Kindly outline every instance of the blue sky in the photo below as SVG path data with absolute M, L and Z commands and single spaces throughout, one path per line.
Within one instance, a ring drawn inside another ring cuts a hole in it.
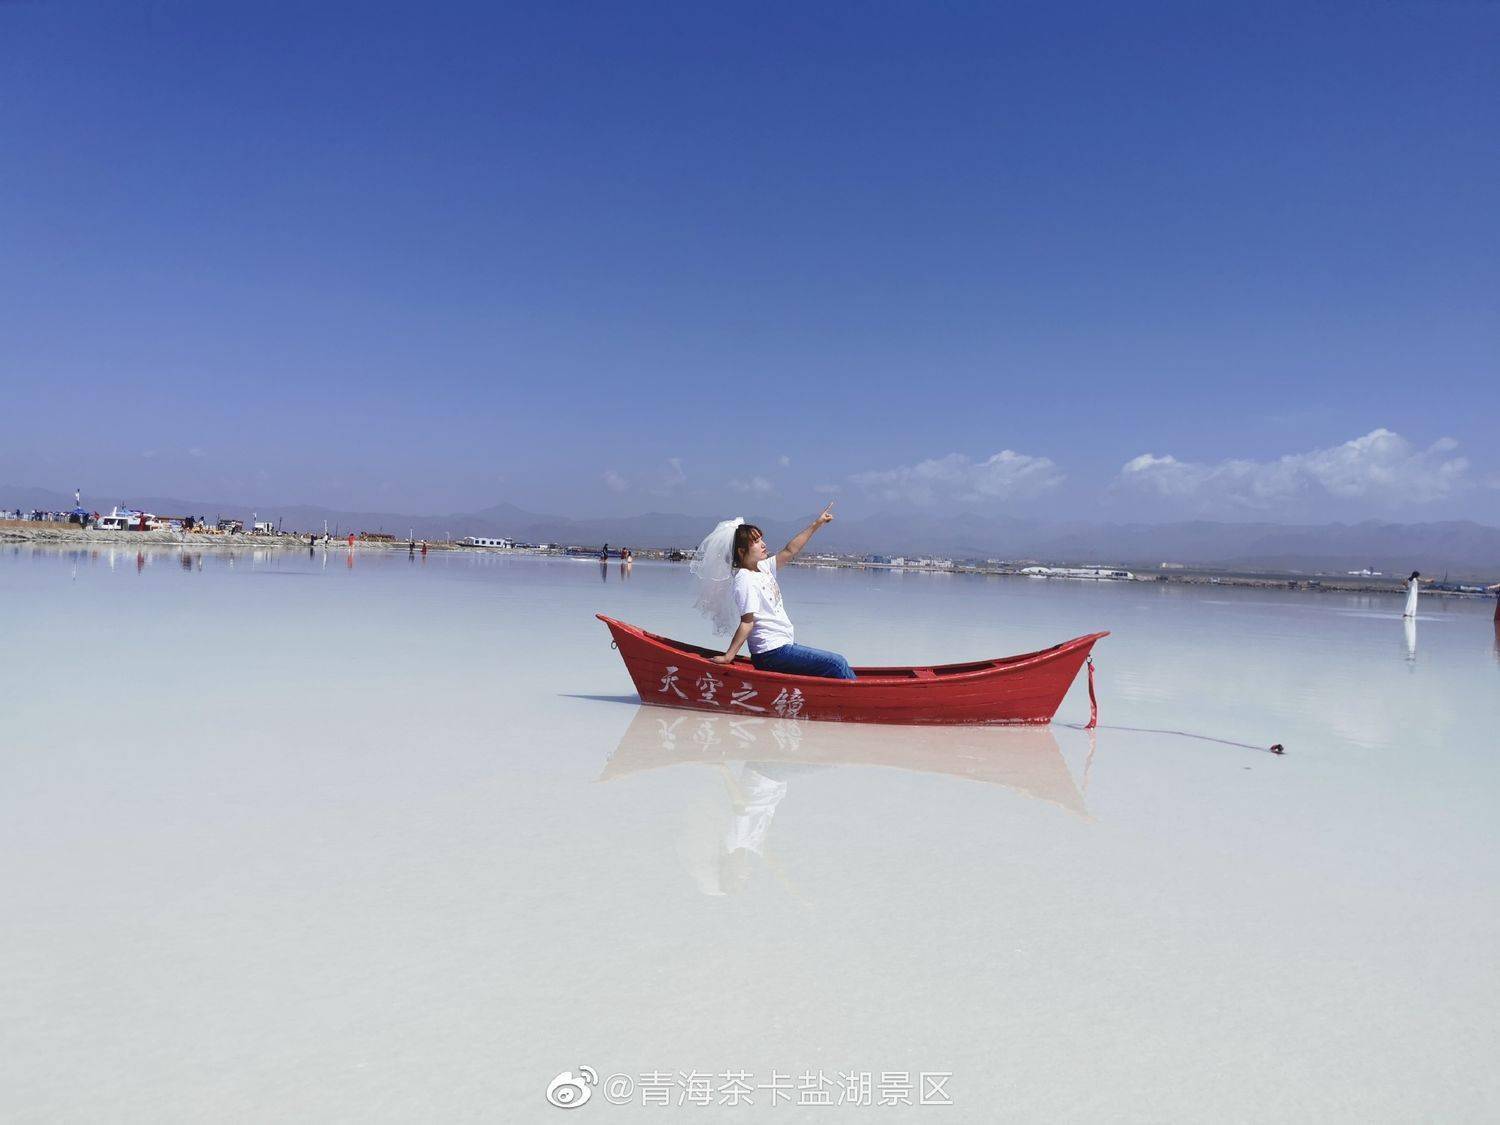
M 431 512 L 475 509 L 501 500 L 566 514 L 805 512 L 830 495 L 852 516 L 895 506 L 1079 518 L 1500 518 L 1500 300 L 1500 3 L 1386 2 L 1305 5 L 376 5 L 0 4 L 0 406 L 8 416 L 0 483 Z

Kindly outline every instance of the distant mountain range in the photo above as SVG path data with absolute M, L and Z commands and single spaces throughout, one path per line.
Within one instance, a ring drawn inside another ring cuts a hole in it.
M 1159 524 L 1052 522 L 967 514 L 954 517 L 890 513 L 837 521 L 815 539 L 815 551 L 1112 564 L 1154 568 L 1162 562 L 1251 570 L 1332 572 L 1369 567 L 1391 574 L 1420 570 L 1466 580 L 1500 578 L 1500 529 L 1468 521 L 1402 524 L 1374 521 L 1312 525 L 1191 521 Z M 258 518 L 277 520 L 285 530 L 321 531 L 324 523 L 342 533 L 364 530 L 434 539 L 472 535 L 503 536 L 528 542 L 645 547 L 693 547 L 713 527 L 717 517 L 655 512 L 630 517 L 577 519 L 541 514 L 505 502 L 476 512 L 429 515 L 347 511 L 303 505 L 257 505 Z M 131 497 L 131 504 L 160 514 L 250 517 L 250 505 L 159 497 Z M 37 489 L 0 489 L 0 507 L 70 509 L 72 495 Z M 783 541 L 814 517 L 810 512 L 798 521 L 768 520 L 762 524 L 770 540 Z

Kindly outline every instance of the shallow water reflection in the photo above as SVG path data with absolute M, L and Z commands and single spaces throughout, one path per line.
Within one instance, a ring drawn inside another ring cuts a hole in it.
M 1075 781 L 1049 728 L 905 727 L 810 722 L 806 720 L 687 714 L 665 708 L 641 706 L 597 779 L 604 782 L 675 766 L 699 766 L 711 780 L 683 811 L 684 822 L 674 848 L 684 870 L 705 895 L 741 893 L 750 881 L 753 861 L 760 860 L 788 888 L 790 880 L 769 840 L 776 810 L 801 775 L 848 766 L 889 768 L 950 777 L 999 786 L 1088 820 L 1081 784 Z
M 1396 598 L 1139 583 L 1102 586 L 807 569 L 786 576 L 799 630 L 863 663 L 942 663 L 1029 651 L 1099 628 L 1097 754 L 1081 676 L 1049 729 L 871 727 L 641 707 L 596 612 L 688 640 L 709 642 L 682 565 L 563 559 L 455 552 L 356 551 L 0 550 L 7 736 L 0 744 L 0 833 L 7 869 L 0 909 L 0 1119 L 197 1122 L 235 1106 L 259 1120 L 543 1119 L 542 1091 L 563 1068 L 781 1071 L 938 1068 L 955 1073 L 953 1121 L 1216 1120 L 1493 1120 L 1500 1093 L 1486 1046 L 1497 1038 L 1500 765 L 1489 747 L 1500 720 L 1500 635 L 1491 601 L 1424 600 L 1415 654 Z M 656 1121 L 656 1108 L 615 1106 L 582 1114 Z M 77 719 L 127 698 L 126 721 Z
M 1088 815 L 1080 789 L 1068 768 L 1053 732 L 1045 727 L 918 727 L 828 723 L 791 719 L 685 714 L 673 709 L 641 706 L 601 773 L 599 781 L 675 765 L 722 765 L 735 762 L 816 766 L 875 766 L 944 775 L 1000 786 L 1049 803 L 1081 817 Z

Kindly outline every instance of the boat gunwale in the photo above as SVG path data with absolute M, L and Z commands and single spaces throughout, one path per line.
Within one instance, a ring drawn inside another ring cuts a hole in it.
M 1041 650 L 983 661 L 962 661 L 940 665 L 911 666 L 855 667 L 856 679 L 846 680 L 800 675 L 755 668 L 749 658 L 739 657 L 730 665 L 718 664 L 712 660 L 714 650 L 664 637 L 602 614 L 595 617 L 611 628 L 618 627 L 651 644 L 678 654 L 700 660 L 711 667 L 748 669 L 758 675 L 789 681 L 815 681 L 820 687 L 857 688 L 861 685 L 886 687 L 895 685 L 932 686 L 951 683 L 968 683 L 998 676 L 1054 660 L 1080 647 L 1089 647 L 1111 633 L 1107 630 L 1076 637 Z M 970 667 L 975 664 L 986 664 L 990 666 L 961 672 L 947 672 L 943 669 Z

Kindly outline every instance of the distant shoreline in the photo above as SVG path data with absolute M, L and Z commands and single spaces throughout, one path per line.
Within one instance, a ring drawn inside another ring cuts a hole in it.
M 1283 572 L 1252 573 L 1224 568 L 1200 567 L 1176 569 L 1169 572 L 1154 570 L 1135 573 L 1132 579 L 1090 579 L 1023 574 L 1020 568 L 1034 563 L 981 566 L 955 564 L 949 567 L 835 561 L 822 559 L 795 562 L 792 566 L 872 570 L 921 575 L 958 575 L 1011 578 L 1050 583 L 1213 586 L 1317 592 L 1352 593 L 1399 596 L 1405 593 L 1405 579 L 1393 576 L 1376 578 Z M 1421 595 L 1487 599 L 1494 595 L 1480 592 L 1434 589 L 1424 586 Z M 1059 567 L 1079 564 L 1056 562 Z
M 1134 579 L 1087 579 L 1025 575 L 1020 570 L 1031 562 L 1013 564 L 930 566 L 823 557 L 799 560 L 791 565 L 809 569 L 872 570 L 906 575 L 1011 578 L 1050 583 L 1097 582 L 1153 583 L 1183 586 L 1207 586 L 1399 596 L 1404 592 L 1405 580 L 1396 576 L 1365 577 L 1285 572 L 1246 572 L 1224 568 L 1202 567 L 1134 572 Z M 305 534 L 210 534 L 163 530 L 139 532 L 80 528 L 69 524 L 10 520 L 0 522 L 0 544 L 60 547 L 173 548 L 192 550 L 271 550 L 295 552 L 309 547 Z M 428 551 L 593 559 L 575 547 L 492 548 L 448 541 L 426 541 Z M 409 548 L 408 540 L 354 539 L 354 550 L 402 551 Z M 1490 598 L 1491 594 L 1423 587 L 1422 595 L 1462 598 Z M 667 549 L 640 549 L 634 553 L 637 560 L 663 559 Z M 329 539 L 327 549 L 350 550 L 347 538 Z M 608 562 L 618 564 L 620 560 L 612 555 Z

